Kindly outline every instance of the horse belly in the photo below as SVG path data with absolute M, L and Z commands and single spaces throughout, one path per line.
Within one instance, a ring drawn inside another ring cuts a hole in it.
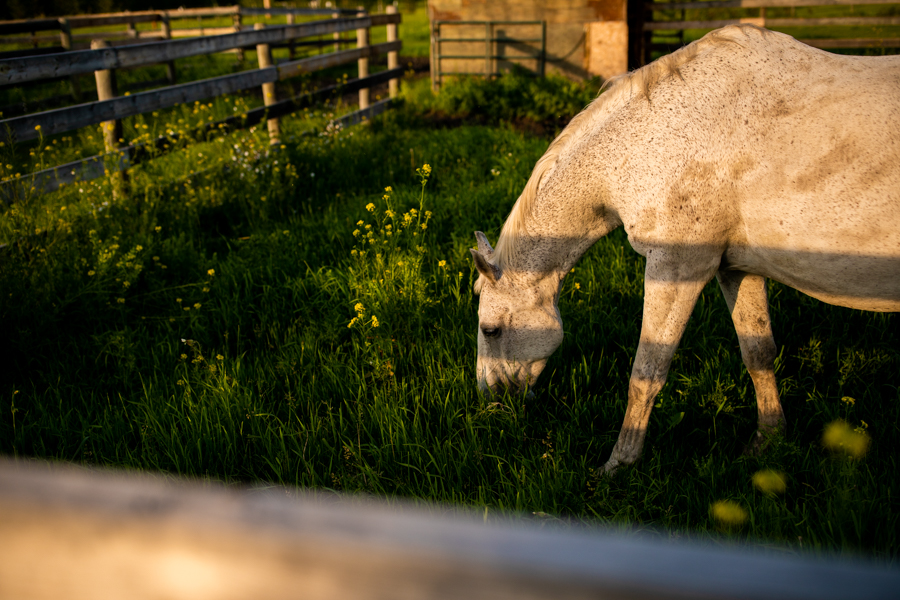
M 827 303 L 856 309 L 884 312 L 900 312 L 900 199 L 889 196 L 885 201 L 839 206 L 841 202 L 803 202 L 794 214 L 786 210 L 768 219 L 752 219 L 744 242 L 730 247 L 725 256 L 724 266 L 759 274 L 783 283 Z M 791 204 L 784 201 L 782 209 Z

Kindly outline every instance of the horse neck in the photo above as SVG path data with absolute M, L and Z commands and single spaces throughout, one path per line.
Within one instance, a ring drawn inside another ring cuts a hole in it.
M 596 192 L 604 188 L 592 177 L 581 177 L 576 174 L 553 173 L 555 176 L 538 196 L 531 212 L 524 221 L 524 232 L 518 234 L 516 249 L 508 264 L 511 269 L 524 275 L 541 279 L 552 273 L 564 277 L 587 250 L 598 240 L 621 224 L 616 212 L 603 204 L 602 199 L 604 195 Z M 577 185 L 560 185 L 558 181 L 578 181 Z

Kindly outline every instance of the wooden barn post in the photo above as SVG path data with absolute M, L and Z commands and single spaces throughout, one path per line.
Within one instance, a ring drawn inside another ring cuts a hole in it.
M 269 44 L 259 44 L 256 46 L 257 50 L 258 61 L 260 69 L 267 68 L 274 65 Z M 274 145 L 280 143 L 280 124 L 278 118 L 272 118 L 267 120 L 267 124 L 270 140 L 270 144 Z M 262 83 L 262 89 L 265 106 L 270 106 L 276 103 L 276 91 L 274 82 Z M 254 25 L 254 30 L 261 30 L 265 28 L 265 24 L 258 23 Z
M 398 40 L 398 27 L 397 23 L 387 24 L 387 42 L 394 42 Z M 387 67 L 389 70 L 399 67 L 399 59 L 397 51 L 389 51 L 387 58 Z M 389 81 L 389 97 L 393 99 L 398 96 L 399 88 L 399 78 L 394 78 Z M 386 7 L 387 14 L 397 14 L 398 11 L 395 5 L 391 4 Z
M 367 28 L 361 28 L 356 30 L 357 38 L 357 48 L 369 47 L 369 32 Z M 358 76 L 360 80 L 369 75 L 369 59 L 364 57 L 358 59 Z M 370 91 L 367 87 L 359 90 L 359 108 L 362 109 L 368 108 L 370 104 Z M 357 14 L 358 17 L 363 17 L 367 15 L 364 10 L 360 10 Z M 364 7 L 358 7 L 361 9 Z

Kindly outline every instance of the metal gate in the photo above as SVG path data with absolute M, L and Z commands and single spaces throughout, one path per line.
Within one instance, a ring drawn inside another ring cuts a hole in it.
M 503 63 L 535 62 L 535 73 L 539 76 L 544 76 L 546 59 L 546 21 L 433 21 L 431 31 L 431 67 L 432 89 L 438 91 L 444 75 L 482 75 L 488 78 L 500 74 Z M 496 29 L 500 26 L 535 29 L 540 32 L 533 37 L 517 37 L 508 35 L 506 31 Z M 444 70 L 445 61 L 463 61 L 461 69 Z M 447 32 L 453 28 L 462 28 L 461 35 L 454 37 Z M 454 52 L 445 53 L 444 45 L 456 48 Z M 484 32 L 481 37 L 475 32 Z

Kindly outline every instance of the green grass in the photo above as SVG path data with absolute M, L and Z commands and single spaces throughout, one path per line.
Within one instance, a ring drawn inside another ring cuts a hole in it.
M 624 414 L 630 366 L 640 331 L 644 263 L 618 230 L 592 248 L 568 278 L 559 304 L 566 327 L 566 341 L 551 359 L 535 399 L 505 398 L 499 403 L 477 396 L 474 380 L 476 301 L 468 249 L 481 228 L 493 240 L 535 162 L 549 142 L 500 121 L 481 126 L 435 127 L 432 118 L 443 100 L 427 98 L 426 83 L 403 82 L 406 105 L 372 124 L 339 133 L 324 129 L 321 112 L 298 115 L 284 122 L 285 149 L 270 153 L 260 129 L 189 147 L 134 170 L 129 197 L 112 199 L 107 181 L 79 193 L 73 187 L 54 196 L 32 199 L 0 216 L 9 243 L 0 257 L 0 325 L 4 341 L 0 358 L 0 453 L 245 482 L 272 482 L 608 524 L 701 540 L 747 539 L 774 549 L 857 552 L 895 563 L 898 545 L 896 448 L 900 445 L 897 317 L 830 307 L 773 283 L 772 312 L 780 356 L 776 367 L 790 428 L 759 458 L 742 455 L 757 419 L 751 382 L 742 365 L 731 322 L 718 290 L 711 284 L 700 301 L 653 414 L 644 459 L 610 479 L 598 474 L 613 445 Z M 832 453 L 821 446 L 824 427 L 837 419 L 867 430 L 872 445 L 859 460 Z M 722 499 L 738 503 L 748 513 L 745 525 L 727 526 L 710 515 L 710 507 Z M 763 468 L 786 474 L 786 493 L 763 495 L 751 483 L 752 476 Z M 504 93 L 503 86 L 528 86 L 527 80 L 502 81 L 493 93 L 470 81 L 449 95 Z M 424 188 L 417 169 L 428 163 L 433 170 Z M 199 164 L 197 154 L 210 147 L 209 163 Z

